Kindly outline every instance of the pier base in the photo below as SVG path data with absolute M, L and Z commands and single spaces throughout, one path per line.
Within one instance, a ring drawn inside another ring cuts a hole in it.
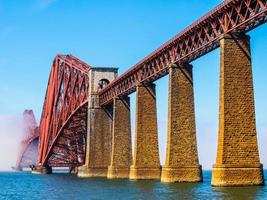
M 166 183 L 177 182 L 201 182 L 202 180 L 202 169 L 201 165 L 197 166 L 185 166 L 167 167 L 163 166 L 162 172 L 161 181 Z
M 32 174 L 51 174 L 52 172 L 52 167 L 46 166 L 48 167 L 37 166 L 33 169 L 32 170 Z
M 144 179 L 160 179 L 161 173 L 161 167 L 157 168 L 142 168 L 131 166 L 130 171 L 130 179 L 136 180 L 141 179 L 139 180 Z
M 213 165 L 212 176 L 212 183 L 210 183 L 214 186 L 240 186 L 259 185 L 263 185 L 264 180 L 263 179 L 263 170 L 262 165 L 256 166 L 246 166 L 248 167 L 242 166 L 243 167 L 237 166 L 226 166 L 222 165 L 222 166 Z

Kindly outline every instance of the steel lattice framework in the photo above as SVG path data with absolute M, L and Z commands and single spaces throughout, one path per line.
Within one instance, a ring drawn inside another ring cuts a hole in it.
M 38 161 L 40 165 L 44 166 L 48 165 L 52 167 L 64 167 L 79 166 L 83 164 L 85 160 L 87 120 L 87 110 L 88 104 L 87 100 L 89 87 L 88 73 L 90 66 L 72 55 L 57 55 L 54 59 L 49 79 L 49 81 L 42 113 L 40 125 L 40 140 Z
M 39 136 L 39 128 L 32 110 L 25 110 L 23 113 L 23 117 L 24 135 L 22 140 L 20 143 L 20 147 L 17 159 L 16 166 L 13 168 L 17 170 L 21 170 L 24 168 L 29 168 L 29 166 L 37 163 L 38 145 L 37 147 Z
M 168 74 L 168 68 L 171 64 L 178 63 L 176 64 L 188 63 L 213 50 L 219 46 L 219 40 L 222 35 L 228 33 L 235 33 L 240 34 L 245 33 L 253 29 L 267 21 L 266 12 L 267 14 L 267 0 L 226 0 L 221 4 L 194 23 L 179 34 L 146 57 L 123 74 L 112 82 L 109 85 L 99 92 L 100 102 L 101 106 L 111 103 L 113 98 L 116 96 L 120 96 L 127 95 L 135 91 L 137 85 L 154 81 Z

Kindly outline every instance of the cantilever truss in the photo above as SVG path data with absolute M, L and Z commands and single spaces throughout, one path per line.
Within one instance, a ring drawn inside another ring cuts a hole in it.
M 25 110 L 23 113 L 23 117 L 24 135 L 21 142 L 20 143 L 20 148 L 19 153 L 17 159 L 16 166 L 13 168 L 17 170 L 21 170 L 24 168 L 29 168 L 30 165 L 36 164 L 37 160 L 38 149 L 39 129 L 34 114 L 32 110 Z
M 228 33 L 245 33 L 253 29 L 267 21 L 267 0 L 227 0 L 201 18 L 165 44 L 138 63 L 112 82 L 109 85 L 99 92 L 100 102 L 101 105 L 109 104 L 115 96 L 127 95 L 135 91 L 137 84 L 143 83 L 143 84 L 154 81 L 168 74 L 168 68 L 171 64 L 178 63 L 188 63 L 205 54 L 213 50 L 219 46 L 219 40 L 222 35 Z
M 88 73 L 90 66 L 75 57 L 71 55 L 57 55 L 54 60 L 51 71 L 47 90 L 40 125 L 40 139 L 38 163 L 43 166 L 48 165 L 52 167 L 62 167 L 79 166 L 83 164 L 85 160 L 85 150 L 87 123 L 87 108 L 88 104 L 87 101 L 89 86 Z

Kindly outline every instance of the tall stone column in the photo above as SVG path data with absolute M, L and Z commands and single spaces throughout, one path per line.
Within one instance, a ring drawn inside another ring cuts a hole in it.
M 181 66 L 173 65 L 169 68 L 169 88 L 168 111 L 168 132 L 167 145 L 166 160 L 162 171 L 161 182 L 198 182 L 202 180 L 202 174 L 201 167 L 199 164 L 197 148 L 195 122 L 194 99 L 193 86 L 192 69 L 192 65 L 186 64 Z
M 98 97 L 97 96 L 91 97 L 90 101 L 96 101 L 90 105 L 89 102 L 88 115 L 87 133 L 89 137 L 87 143 L 86 162 L 84 166 L 79 168 L 78 177 L 106 177 L 107 175 L 108 165 L 110 164 L 111 154 L 111 148 L 112 134 L 111 136 L 112 120 L 111 114 L 109 111 L 99 107 L 98 101 Z
M 100 107 L 98 93 L 100 90 L 117 77 L 117 68 L 97 67 L 90 67 L 88 76 L 89 78 L 88 110 L 86 151 L 86 155 L 85 164 L 78 168 L 78 177 L 107 177 L 108 166 L 110 165 L 111 158 L 112 142 L 112 108 L 112 104 L 105 107 Z
M 146 86 L 141 85 L 137 86 L 136 97 L 136 115 L 135 136 L 134 157 L 133 164 L 130 170 L 130 179 L 160 179 L 161 170 L 159 156 L 158 140 L 157 129 L 157 122 L 156 101 L 155 84 L 151 84 Z
M 129 178 L 130 167 L 132 163 L 131 131 L 130 112 L 130 98 L 128 97 L 120 98 L 116 97 L 113 101 L 113 119 L 112 142 L 112 148 L 111 161 L 110 165 L 108 169 L 108 173 L 107 178 Z
M 219 118 L 219 130 L 217 156 L 216 164 L 213 165 L 212 176 L 212 186 L 219 186 L 244 185 L 263 185 L 263 174 L 262 165 L 260 164 L 256 132 L 253 85 L 251 59 L 250 46 L 250 37 L 245 35 L 230 35 L 226 34 L 220 41 L 220 95 Z

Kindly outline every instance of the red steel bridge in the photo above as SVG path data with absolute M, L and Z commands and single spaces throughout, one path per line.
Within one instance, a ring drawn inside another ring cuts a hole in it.
M 71 55 L 57 55 L 53 63 L 51 71 L 42 114 L 40 124 L 41 135 L 40 136 L 39 152 L 38 161 L 43 165 L 62 167 L 75 167 L 83 164 L 85 160 L 85 147 L 86 133 L 87 111 L 87 100 L 89 87 L 88 74 L 90 66 Z
M 125 96 L 135 91 L 138 84 L 145 84 L 156 80 L 168 74 L 168 67 L 172 64 L 176 63 L 180 64 L 184 63 L 188 63 L 202 56 L 219 47 L 219 40 L 225 33 L 246 33 L 261 25 L 267 21 L 267 0 L 226 0 L 180 33 L 139 62 L 109 84 L 98 93 L 101 107 L 112 103 L 113 98 L 119 96 Z M 88 72 L 91 66 L 70 55 L 57 55 L 54 60 L 48 83 L 40 125 L 40 138 L 38 162 L 40 166 L 63 167 L 73 167 L 83 165 L 85 161 L 87 121 L 88 93 L 89 87 Z
M 23 126 L 24 135 L 21 142 L 20 143 L 19 151 L 17 159 L 16 166 L 12 169 L 19 170 L 23 170 L 23 168 L 28 168 L 33 165 L 36 165 L 38 156 L 38 152 L 39 136 L 40 132 L 34 114 L 32 110 L 25 110 L 23 114 Z

